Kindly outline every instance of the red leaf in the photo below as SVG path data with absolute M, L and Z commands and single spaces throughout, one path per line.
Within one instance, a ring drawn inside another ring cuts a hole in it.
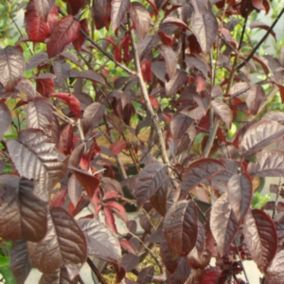
M 114 217 L 112 212 L 110 208 L 104 207 L 105 222 L 110 228 L 114 233 L 117 233 L 117 228 L 116 226 Z
M 57 146 L 58 150 L 64 154 L 67 155 L 71 154 L 71 152 L 73 148 L 73 129 L 72 125 L 68 124 L 61 130 L 61 132 L 59 138 L 59 140 Z
M 121 239 L 120 242 L 121 247 L 128 252 L 134 255 L 136 255 L 136 251 L 135 250 L 128 240 L 126 239 Z
M 125 209 L 122 205 L 115 201 L 108 201 L 105 205 L 106 207 L 110 209 L 116 214 L 126 223 L 128 220 L 127 214 Z
M 36 88 L 37 92 L 38 92 L 42 95 L 46 97 L 49 97 L 50 94 L 54 92 L 55 88 L 55 84 L 52 76 L 44 76 L 45 74 L 36 78 Z
M 127 145 L 125 141 L 124 140 L 120 140 L 110 146 L 110 148 L 114 155 L 118 155 L 121 151 L 125 149 Z
M 202 275 L 199 281 L 199 284 L 215 284 L 220 282 L 218 281 L 222 273 L 222 272 L 219 268 L 215 268 L 209 268 L 203 271 Z
M 80 51 L 85 40 L 85 36 L 80 32 L 78 37 L 74 42 L 73 40 L 73 44 L 76 50 Z M 80 21 L 80 30 L 86 33 L 87 35 L 89 31 L 88 28 L 88 23 L 86 19 L 84 19 Z
M 51 96 L 54 97 L 55 97 L 65 102 L 69 107 L 71 111 L 75 116 L 77 118 L 79 118 L 81 115 L 80 101 L 73 95 L 69 93 L 52 93 Z
M 146 59 L 143 59 L 141 63 L 141 68 L 143 76 L 144 81 L 147 82 L 147 83 L 152 81 L 152 76 L 151 65 L 151 61 Z
M 54 2 L 54 0 L 31 0 L 28 5 L 26 10 L 25 17 L 26 28 L 29 39 L 30 40 L 36 42 L 40 42 L 45 40 L 48 36 L 50 32 L 50 27 L 48 23 L 48 16 L 53 6 Z
M 267 13 L 266 14 L 268 13 L 270 9 L 269 2 L 266 0 L 252 0 L 252 4 L 254 7 L 255 8 L 259 10 L 263 10 Z
M 173 46 L 175 40 L 173 39 L 175 38 L 173 38 L 166 33 L 162 31 L 159 31 L 158 34 L 163 44 L 164 44 L 171 47 Z
M 47 44 L 47 52 L 49 57 L 53 57 L 57 55 L 62 52 L 67 45 L 73 42 L 79 37 L 80 31 L 80 23 L 72 16 L 70 15 L 63 18 L 55 25 L 54 29 L 51 34 L 50 38 Z

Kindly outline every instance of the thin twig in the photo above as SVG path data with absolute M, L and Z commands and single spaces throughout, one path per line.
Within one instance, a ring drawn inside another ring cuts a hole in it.
M 249 62 L 249 61 L 254 55 L 259 48 L 266 39 L 268 36 L 272 31 L 275 26 L 283 14 L 284 12 L 284 8 L 283 8 L 270 27 L 258 43 L 252 50 L 250 53 L 243 62 L 239 64 L 236 68 L 236 70 L 238 70 L 240 69 Z
M 114 57 L 106 51 L 93 40 L 89 37 L 87 33 L 86 33 L 82 30 L 81 29 L 81 33 L 85 38 L 88 41 L 98 50 L 110 60 L 116 64 L 114 65 L 116 65 L 128 73 L 128 74 L 135 75 L 135 72 L 134 72 L 128 68 L 128 67 L 117 61 L 116 61 Z
M 95 265 L 92 260 L 88 257 L 87 260 L 87 262 L 91 269 L 93 271 L 97 278 L 101 283 L 102 284 L 107 284 L 107 283 L 103 277 L 100 272 Z
M 160 126 L 160 122 L 158 117 L 153 108 L 151 102 L 147 87 L 143 77 L 140 61 L 137 45 L 136 44 L 134 31 L 131 27 L 130 17 L 128 17 L 128 24 L 131 37 L 132 46 L 134 55 L 134 59 L 136 68 L 136 73 L 142 93 L 146 106 L 146 108 L 150 116 L 157 134 L 161 153 L 162 159 L 164 163 L 167 167 L 168 173 L 171 179 L 171 182 L 175 190 L 176 191 L 170 192 L 174 195 L 171 196 L 173 202 L 178 201 L 180 194 L 180 189 L 175 180 L 175 176 L 171 168 L 171 164 L 167 152 L 166 145 L 162 130 Z

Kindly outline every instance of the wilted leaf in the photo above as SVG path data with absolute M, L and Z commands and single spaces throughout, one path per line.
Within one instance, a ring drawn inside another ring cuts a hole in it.
M 268 267 L 265 279 L 265 284 L 281 284 L 283 283 L 284 275 L 284 250 L 280 250 L 275 256 L 270 266 Z
M 261 120 L 261 121 L 254 124 L 248 128 L 241 141 L 240 146 L 244 153 L 244 155 L 250 155 L 255 153 L 262 149 L 264 147 L 274 142 L 284 134 L 284 126 L 275 121 L 263 120 Z
M 111 17 L 111 0 L 97 0 L 93 2 L 92 10 L 92 14 L 94 19 L 96 28 L 99 29 L 103 28 L 104 27 L 108 28 L 110 23 Z
M 3 49 L 0 49 L 0 82 L 6 90 L 11 90 L 16 84 L 23 74 L 25 65 L 23 56 L 22 51 L 17 47 L 13 47 L 9 46 Z
M 277 236 L 275 227 L 272 219 L 262 210 L 255 209 L 251 211 L 251 213 L 247 214 L 244 223 L 244 235 L 247 246 L 252 258 L 256 263 L 261 271 L 264 272 L 266 271 L 270 263 L 275 255 L 277 248 Z
M 26 241 L 25 241 L 19 240 L 21 241 L 15 241 L 12 248 L 11 255 L 11 268 L 13 272 L 13 274 L 16 279 L 17 284 L 24 284 L 26 279 L 30 273 L 31 267 L 28 254 Z
M 248 167 L 248 171 L 251 175 L 255 175 L 261 177 L 279 177 L 284 175 L 284 153 L 279 151 L 275 151 L 271 152 L 261 152 L 258 156 L 257 154 L 256 162 L 254 163 L 250 163 Z
M 69 15 L 61 19 L 55 26 L 52 32 L 49 40 L 47 44 L 47 52 L 49 57 L 53 57 L 57 55 L 62 52 L 67 45 L 71 43 L 78 38 L 78 37 L 80 33 L 80 24 L 73 16 Z
M 3 136 L 8 129 L 12 121 L 11 115 L 9 110 L 5 103 L 0 102 L 0 140 L 2 140 Z
M 62 157 L 55 149 L 55 144 L 51 143 L 49 139 L 41 130 L 31 129 L 26 129 L 21 132 L 18 140 L 11 140 L 7 141 L 8 150 L 11 158 L 21 176 L 23 176 L 29 179 L 33 179 L 38 183 L 35 187 L 35 194 L 42 199 L 46 200 L 48 196 L 48 192 L 51 191 L 54 185 L 62 176 L 65 170 L 65 164 Z
M 0 178 L 0 192 L 1 196 L 0 213 L 0 236 L 3 238 L 13 240 L 17 240 L 21 239 L 33 241 L 38 241 L 44 237 L 47 229 L 47 218 L 46 220 L 47 207 L 46 203 L 42 201 L 33 194 L 33 185 L 31 181 L 20 179 L 19 177 L 11 175 L 2 175 Z
M 216 38 L 218 31 L 218 23 L 216 18 L 209 7 L 209 9 L 200 9 L 198 4 L 193 4 L 194 8 L 194 13 L 191 19 L 191 30 L 197 39 L 203 52 L 208 52 L 212 46 Z M 199 1 L 195 0 L 194 2 L 198 2 Z
M 154 162 L 145 166 L 141 172 L 139 174 L 136 180 L 135 189 L 135 195 L 139 204 L 143 204 L 149 200 L 159 189 L 159 188 L 166 187 L 168 183 L 169 180 L 167 174 L 167 170 L 166 166 L 158 162 Z
M 83 233 L 72 217 L 62 208 L 51 208 L 48 220 L 48 230 L 46 236 L 41 241 L 36 243 L 28 242 L 28 249 L 32 265 L 44 273 L 52 273 L 63 266 L 69 265 L 82 264 L 85 262 L 87 253 L 86 241 Z
M 188 254 L 192 250 L 195 245 L 197 237 L 198 227 L 198 212 L 196 207 L 193 201 L 183 200 L 185 201 L 180 201 L 175 204 L 170 208 L 165 217 L 163 225 L 163 229 L 165 237 L 171 250 L 178 255 L 184 256 Z
M 221 101 L 215 100 L 211 102 L 213 108 L 216 114 L 223 120 L 226 125 L 227 128 L 230 129 L 233 117 L 232 111 L 231 110 L 229 106 L 225 103 Z
M 151 18 L 149 13 L 147 9 L 141 4 L 137 2 L 132 2 L 130 8 L 130 15 L 133 25 L 134 23 L 134 28 L 137 32 L 138 36 L 142 39 L 143 39 L 149 30 L 151 22 Z
M 98 257 L 106 261 L 116 262 L 120 262 L 122 256 L 121 249 L 119 241 L 115 236 L 104 224 L 100 222 L 96 219 L 79 219 L 78 223 L 81 229 L 84 233 L 87 241 L 88 255 Z
M 240 175 L 236 174 L 229 179 L 228 184 L 228 200 L 229 202 L 235 217 L 238 222 L 241 222 L 245 216 L 250 206 L 252 195 L 252 185 L 249 176 L 248 176 L 244 174 Z
M 52 107 L 48 102 L 47 100 L 41 97 L 35 97 L 33 100 L 29 101 L 27 111 L 28 123 L 28 127 L 41 130 L 46 133 L 47 136 L 49 136 L 51 141 L 55 143 L 56 143 L 58 138 L 59 128 L 57 120 L 53 113 L 53 111 Z
M 195 186 L 202 183 L 207 183 L 212 178 L 217 175 L 224 170 L 224 167 L 220 161 L 212 159 L 201 159 L 197 161 L 196 161 L 189 165 L 189 166 L 185 171 L 182 177 L 181 190 L 185 193 L 187 192 Z
M 217 247 L 220 254 L 223 255 L 227 253 L 231 243 L 233 240 L 236 233 L 238 229 L 238 223 L 235 218 L 229 202 L 228 203 L 228 198 L 226 193 L 219 197 L 218 199 L 213 205 L 210 216 L 210 226 L 212 234 L 217 244 Z
M 118 29 L 127 13 L 130 5 L 129 0 L 112 0 L 111 5 L 111 26 L 113 30 L 114 31 L 116 31 Z

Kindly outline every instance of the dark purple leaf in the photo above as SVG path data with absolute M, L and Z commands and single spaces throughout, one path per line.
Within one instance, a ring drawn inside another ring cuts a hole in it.
M 13 88 L 20 79 L 21 78 L 24 71 L 25 64 L 24 61 L 23 54 L 20 48 L 8 46 L 9 47 L 3 48 L 5 49 L 0 49 L 0 82 L 3 86 L 5 89 L 9 91 L 13 89 Z
M 26 279 L 30 273 L 31 267 L 28 254 L 27 245 L 25 241 L 19 240 L 21 241 L 15 241 L 12 248 L 11 255 L 11 267 L 12 271 L 17 283 L 20 284 L 24 284 Z
M 68 13 L 73 14 L 71 15 L 75 15 L 86 5 L 87 1 L 85 0 L 64 0 L 64 2 L 67 2 L 67 7 Z
M 151 283 L 152 281 L 152 280 L 154 273 L 154 267 L 152 266 L 148 266 L 144 268 L 140 271 L 140 272 L 138 276 L 137 282 L 140 284 Z
M 0 102 L 0 136 L 0 140 L 2 140 L 3 136 L 8 129 L 12 121 L 11 115 L 9 110 L 5 103 Z
M 111 26 L 113 30 L 114 31 L 115 31 L 119 28 L 127 13 L 129 8 L 130 3 L 129 0 L 112 0 L 111 3 Z
M 69 15 L 61 19 L 55 26 L 52 32 L 48 42 L 47 45 L 47 52 L 49 57 L 53 57 L 57 55 L 62 52 L 67 45 L 71 43 L 77 39 L 80 33 L 80 24 L 73 16 Z
M 195 245 L 197 239 L 198 225 L 197 226 L 198 218 L 198 212 L 195 203 L 192 201 L 180 201 L 173 205 L 168 211 L 165 217 L 163 225 L 164 234 L 169 246 L 172 251 L 178 255 L 184 256 L 188 254 L 192 250 Z
M 176 93 L 180 88 L 184 86 L 184 85 L 187 81 L 188 77 L 187 73 L 183 71 L 177 70 L 175 74 L 170 80 L 165 83 L 165 88 L 167 96 L 171 96 L 176 94 Z
M 243 229 L 246 244 L 253 260 L 256 262 L 260 271 L 265 272 L 276 253 L 277 247 L 277 236 L 275 227 L 272 218 L 263 211 L 257 209 L 253 209 L 250 213 L 247 214 L 244 223 L 244 231 Z
M 249 90 L 246 92 L 245 101 L 247 106 L 249 110 L 252 114 L 257 114 L 258 111 L 263 102 L 266 100 L 265 94 L 261 86 L 251 86 Z
M 88 256 L 95 256 L 107 261 L 115 262 L 120 263 L 122 255 L 121 250 L 120 244 L 118 239 L 104 224 L 100 222 L 96 219 L 79 219 L 78 223 L 81 229 L 84 233 L 86 238 L 88 251 Z
M 46 203 L 42 201 L 33 194 L 33 186 L 32 182 L 20 178 L 12 175 L 2 175 L 0 178 L 0 192 L 1 196 L 0 213 L 0 237 L 12 240 L 18 240 L 20 239 L 34 241 L 38 241 L 44 237 L 47 229 L 47 218 L 46 220 L 47 207 Z
M 98 126 L 103 117 L 105 112 L 105 108 L 101 103 L 95 102 L 86 107 L 83 114 L 82 123 L 83 129 L 87 132 L 91 130 L 95 127 Z
M 275 151 L 271 152 L 261 152 L 257 155 L 256 162 L 254 163 L 250 163 L 248 167 L 248 171 L 251 175 L 255 175 L 261 177 L 269 177 L 267 176 L 275 177 L 279 177 L 284 175 L 284 153 L 279 151 Z
M 197 161 L 196 161 L 189 165 L 189 166 L 184 172 L 182 177 L 181 190 L 185 193 L 192 189 L 193 187 L 203 183 L 208 183 L 209 180 L 224 170 L 224 167 L 220 161 L 212 159 L 201 159 Z
M 210 216 L 210 228 L 213 236 L 217 244 L 218 251 L 221 255 L 225 255 L 228 251 L 238 229 L 238 223 L 235 218 L 229 202 L 228 203 L 228 198 L 226 193 L 219 197 L 218 199 L 213 205 Z
M 29 254 L 31 259 L 32 265 L 44 273 L 53 273 L 64 265 L 71 265 L 82 264 L 85 262 L 87 253 L 86 241 L 83 233 L 72 217 L 62 208 L 51 208 L 48 220 L 48 230 L 46 236 L 40 241 L 36 243 L 28 242 L 28 246 Z
M 193 122 L 193 120 L 188 116 L 181 113 L 179 113 L 171 120 L 170 127 L 171 133 L 174 139 L 178 139 L 182 137 L 186 132 Z
M 275 121 L 262 120 L 254 124 L 249 127 L 242 138 L 240 146 L 244 154 L 248 156 L 257 152 L 266 146 L 274 142 L 284 134 L 284 126 Z
M 133 25 L 134 23 L 134 28 L 136 31 L 140 39 L 143 39 L 149 30 L 150 28 L 151 22 L 151 18 L 149 13 L 147 9 L 141 4 L 137 2 L 132 2 L 130 8 L 130 15 Z
M 65 172 L 66 167 L 63 156 L 58 153 L 55 148 L 55 144 L 51 143 L 49 139 L 41 130 L 31 129 L 26 129 L 21 132 L 18 140 L 11 140 L 7 141 L 8 150 L 11 158 L 21 176 L 23 176 L 29 179 L 33 179 L 36 181 L 35 190 L 35 194 L 42 199 L 46 200 L 55 183 L 60 179 Z
M 228 184 L 228 200 L 230 204 L 232 210 L 238 222 L 241 222 L 245 216 L 250 206 L 252 195 L 252 185 L 249 176 L 248 176 L 244 174 L 240 175 L 236 174 L 229 179 Z
M 162 45 L 160 49 L 161 54 L 163 57 L 164 58 L 167 75 L 168 75 L 170 79 L 174 77 L 176 73 L 177 69 L 177 59 L 178 61 L 177 55 L 174 50 L 170 47 L 165 45 Z
M 200 8 L 200 4 L 198 0 L 194 0 L 193 2 L 194 10 L 193 17 L 192 15 L 191 22 L 191 29 L 198 41 L 203 52 L 208 52 L 212 46 L 216 38 L 218 31 L 218 23 L 216 18 L 213 13 L 212 14 L 211 8 L 202 9 Z
M 93 2 L 92 10 L 92 14 L 94 19 L 96 28 L 99 29 L 103 28 L 104 27 L 108 28 L 110 23 L 111 17 L 111 0 L 97 0 Z
M 167 185 L 169 181 L 167 173 L 167 169 L 166 166 L 158 162 L 154 162 L 145 166 L 141 172 L 139 174 L 136 180 L 135 189 L 135 195 L 139 204 L 143 204 L 149 200 L 160 188 L 167 187 Z

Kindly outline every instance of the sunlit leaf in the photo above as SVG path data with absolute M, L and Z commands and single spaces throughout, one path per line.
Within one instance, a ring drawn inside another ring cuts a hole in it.
M 241 141 L 240 146 L 243 151 L 245 155 L 250 155 L 255 153 L 262 149 L 264 147 L 274 142 L 284 134 L 284 126 L 275 121 L 263 120 L 261 120 L 261 121 L 254 124 L 248 128 Z
M 244 231 L 245 241 L 252 258 L 256 263 L 261 271 L 264 272 L 266 271 L 270 263 L 275 255 L 277 247 L 277 236 L 275 227 L 273 222 L 270 216 L 268 216 L 265 212 L 258 209 L 252 209 L 251 213 L 247 214 L 244 222 Z
M 228 203 L 228 198 L 226 193 L 219 197 L 218 199 L 213 205 L 210 216 L 210 228 L 214 238 L 217 244 L 218 252 L 222 255 L 226 254 L 237 232 L 238 228 L 238 223 L 235 218 L 229 202 Z
M 252 197 L 252 185 L 250 179 L 247 175 L 240 175 L 236 174 L 231 177 L 228 182 L 228 200 L 236 218 L 238 222 L 242 221 L 248 210 L 249 209 Z
M 116 262 L 120 262 L 122 256 L 121 249 L 119 241 L 111 231 L 102 223 L 95 219 L 81 219 L 77 222 L 85 235 L 87 242 L 88 251 L 88 255 L 95 256 L 107 261 Z
M 17 47 L 13 47 L 9 46 L 3 49 L 0 49 L 0 82 L 6 90 L 11 90 L 16 84 L 22 76 L 24 69 L 25 65 L 23 55 L 21 49 Z
M 261 152 L 256 158 L 256 162 L 254 163 L 250 163 L 248 166 L 248 171 L 251 175 L 255 175 L 261 177 L 279 177 L 284 175 L 284 153 L 279 151 L 272 151 L 270 152 Z

